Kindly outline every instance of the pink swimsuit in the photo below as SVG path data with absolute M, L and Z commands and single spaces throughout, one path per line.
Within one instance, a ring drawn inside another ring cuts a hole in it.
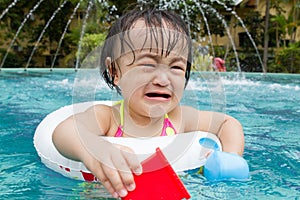
M 175 128 L 169 119 L 167 114 L 165 114 L 164 120 L 163 127 L 162 131 L 161 136 L 164 136 L 173 135 L 177 133 Z M 124 102 L 122 99 L 119 103 L 121 104 L 120 109 L 121 124 L 118 128 L 118 129 L 115 134 L 115 137 L 122 137 L 123 135 L 123 127 L 124 117 L 123 119 L 124 113 Z

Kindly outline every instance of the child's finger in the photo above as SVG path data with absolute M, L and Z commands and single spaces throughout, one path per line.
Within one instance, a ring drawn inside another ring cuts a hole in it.
M 102 184 L 106 189 L 114 198 L 118 198 L 119 196 L 115 189 L 110 181 L 110 179 L 105 175 L 103 170 L 101 169 L 99 169 L 95 174 L 95 175 L 97 178 Z
M 113 161 L 116 167 L 118 168 L 120 176 L 124 185 L 128 191 L 133 191 L 135 188 L 135 184 L 133 175 L 131 171 L 131 169 L 128 164 L 125 158 L 121 153 L 120 156 L 121 157 L 115 157 Z
M 126 147 L 122 147 L 121 150 L 123 151 L 121 151 L 129 167 L 132 171 L 134 174 L 138 175 L 142 174 L 142 167 L 135 153 L 130 149 Z
M 123 168 L 122 170 L 119 170 L 120 166 L 120 164 L 119 163 L 115 161 L 114 164 L 117 169 L 113 169 L 111 166 L 103 165 L 102 166 L 103 171 L 105 175 L 109 181 L 114 190 L 120 197 L 124 197 L 126 196 L 128 192 L 123 183 L 124 175 L 123 176 L 124 167 L 120 167 Z M 127 171 L 126 174 L 132 174 L 127 172 L 129 171 L 127 170 L 125 171 Z M 129 178 L 125 178 L 126 182 L 128 179 Z M 132 176 L 132 180 L 133 182 L 133 178 Z M 116 157 L 115 157 L 116 159 L 118 158 Z M 118 168 L 118 172 L 117 170 Z
M 104 171 L 100 163 L 101 162 L 95 161 L 97 162 L 93 164 L 89 167 L 87 166 L 89 170 L 93 173 L 93 175 L 97 177 L 98 180 L 114 198 L 118 198 L 119 196 L 117 192 L 115 190 L 111 183 L 109 178 L 105 175 Z

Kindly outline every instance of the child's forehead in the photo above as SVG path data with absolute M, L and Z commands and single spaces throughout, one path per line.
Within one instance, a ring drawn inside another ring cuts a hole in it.
M 158 62 L 163 62 L 161 61 L 168 62 L 175 62 L 179 61 L 183 62 L 187 62 L 187 58 L 188 59 L 186 55 L 180 55 L 176 53 L 172 52 L 171 52 L 168 54 L 165 53 L 167 52 L 162 52 L 157 49 L 144 49 L 142 50 L 137 51 L 133 52 L 130 52 L 126 54 L 124 54 L 119 58 L 122 58 L 127 59 L 130 64 L 133 60 L 142 62 L 143 61 L 150 61 L 150 60 Z
M 143 20 L 137 20 L 132 26 L 129 30 L 122 33 L 116 37 L 115 45 L 114 49 L 115 59 L 125 54 L 132 52 L 138 52 L 144 50 L 149 50 L 152 52 L 161 52 L 167 55 L 171 53 L 180 56 L 187 57 L 189 49 L 189 39 L 186 34 L 182 31 L 178 31 L 170 26 L 163 22 L 161 26 L 147 26 Z
M 146 27 L 150 27 L 165 28 L 172 27 L 172 25 L 171 26 L 167 24 L 166 20 L 162 19 L 161 22 L 162 23 L 155 23 L 157 24 L 156 26 L 154 22 L 152 25 L 147 25 L 145 19 L 143 18 L 141 18 L 137 20 L 132 24 L 133 25 L 129 28 L 132 29 L 141 29 Z M 176 26 L 174 25 L 173 25 L 174 28 Z

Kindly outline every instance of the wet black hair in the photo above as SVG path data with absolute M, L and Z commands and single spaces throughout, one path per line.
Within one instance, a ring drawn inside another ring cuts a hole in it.
M 172 11 L 166 10 L 162 10 L 154 8 L 136 8 L 123 15 L 118 19 L 115 22 L 110 28 L 107 36 L 103 46 L 100 61 L 100 71 L 105 81 L 111 89 L 116 88 L 119 93 L 121 92 L 119 88 L 114 84 L 114 75 L 116 71 L 117 64 L 114 61 L 118 58 L 115 54 L 117 43 L 122 43 L 117 47 L 119 47 L 118 51 L 120 51 L 119 56 L 124 52 L 124 44 L 131 49 L 134 56 L 134 50 L 132 46 L 128 41 L 124 40 L 124 37 L 129 30 L 131 30 L 134 23 L 140 19 L 143 19 L 146 25 L 146 27 L 150 29 L 149 31 L 152 36 L 157 37 L 157 28 L 170 28 L 175 33 L 172 33 L 172 39 L 168 38 L 168 42 L 166 52 L 166 56 L 168 55 L 182 37 L 183 34 L 187 42 L 186 47 L 188 51 L 187 66 L 185 76 L 185 87 L 187 84 L 190 76 L 192 56 L 192 47 L 190 38 L 190 34 L 185 22 L 179 15 Z M 108 69 L 106 65 L 106 58 L 109 57 L 112 59 L 112 70 Z M 156 40 L 156 46 L 158 43 Z M 160 35 L 163 37 L 163 34 Z M 163 49 L 162 54 L 163 56 Z

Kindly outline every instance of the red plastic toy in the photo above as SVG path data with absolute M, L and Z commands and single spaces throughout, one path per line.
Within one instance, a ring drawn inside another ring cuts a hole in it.
M 190 197 L 188 192 L 178 176 L 174 171 L 163 154 L 159 148 L 157 148 L 155 153 L 151 156 L 142 162 L 143 170 L 142 175 L 136 176 L 134 175 L 136 185 L 136 189 L 134 191 L 127 193 L 129 194 L 125 197 L 121 199 L 126 200 L 174 200 L 189 199 Z

